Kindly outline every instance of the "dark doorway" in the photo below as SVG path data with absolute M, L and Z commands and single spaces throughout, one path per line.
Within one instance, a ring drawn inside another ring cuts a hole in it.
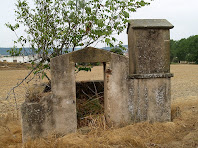
M 79 82 L 79 80 L 76 81 L 76 98 L 77 122 L 77 127 L 80 128 L 88 125 L 94 117 L 102 115 L 104 115 L 104 68 L 103 63 L 102 63 L 95 65 L 91 66 L 91 70 L 86 71 L 82 72 L 86 76 L 84 80 L 81 77 Z M 81 67 L 86 67 L 85 69 L 89 67 L 90 63 L 83 63 Z M 93 75 L 92 75 L 89 73 L 93 73 Z M 98 73 L 100 73 L 99 77 L 98 74 Z M 87 80 L 87 79 L 91 79 L 92 80 Z M 98 75 L 98 79 L 97 81 L 97 77 Z M 94 79 L 91 78 L 94 77 Z

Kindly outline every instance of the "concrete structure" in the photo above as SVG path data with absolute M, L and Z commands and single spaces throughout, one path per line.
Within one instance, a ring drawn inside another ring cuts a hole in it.
M 128 30 L 129 44 L 129 58 L 100 49 L 92 48 L 90 47 L 57 57 L 51 59 L 51 79 L 52 91 L 50 95 L 34 102 L 26 101 L 22 106 L 23 141 L 25 141 L 29 138 L 44 137 L 53 132 L 62 135 L 75 132 L 77 128 L 76 105 L 76 94 L 75 71 L 75 63 L 84 62 L 88 63 L 93 62 L 102 62 L 104 67 L 104 110 L 107 123 L 113 125 L 117 126 L 133 122 L 146 121 L 154 122 L 155 121 L 170 121 L 171 117 L 170 102 L 170 77 L 173 77 L 170 73 L 170 53 L 169 30 L 173 27 L 167 20 L 131 20 Z
M 23 141 L 26 141 L 28 137 L 34 138 L 37 137 L 43 137 L 47 136 L 51 132 L 55 132 L 61 135 L 73 132 L 75 132 L 77 128 L 76 103 L 76 94 L 75 71 L 75 63 L 83 62 L 87 63 L 94 62 L 104 62 L 104 86 L 105 108 L 105 112 L 108 123 L 118 125 L 122 122 L 129 121 L 129 117 L 126 118 L 125 114 L 128 114 L 127 103 L 128 95 L 126 95 L 127 86 L 128 66 L 128 59 L 124 56 L 112 53 L 102 49 L 98 49 L 89 47 L 84 49 L 80 50 L 51 59 L 51 77 L 52 93 L 48 96 L 43 98 L 37 102 L 30 102 L 26 101 L 22 106 L 22 112 L 23 134 Z
M 129 106 L 133 121 L 170 121 L 171 117 L 170 118 L 171 110 L 170 105 L 171 101 L 170 88 L 170 79 L 173 75 L 170 72 L 170 33 L 169 29 L 173 28 L 173 25 L 166 20 L 151 20 L 148 19 L 144 20 L 131 20 L 128 29 L 129 62 L 129 76 L 130 80 L 129 86 L 130 92 Z

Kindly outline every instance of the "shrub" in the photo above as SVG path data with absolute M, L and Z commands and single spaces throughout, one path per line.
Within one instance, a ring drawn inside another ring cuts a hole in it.
M 123 53 L 122 49 L 115 47 L 117 48 L 113 48 L 109 51 L 112 52 L 122 55 L 123 55 Z

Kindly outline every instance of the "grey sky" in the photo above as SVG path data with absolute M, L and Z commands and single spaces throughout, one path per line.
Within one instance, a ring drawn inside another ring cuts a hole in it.
M 150 6 L 148 6 L 138 9 L 137 12 L 133 13 L 130 15 L 130 19 L 166 19 L 172 23 L 175 27 L 171 30 L 171 39 L 178 40 L 182 38 L 185 38 L 194 35 L 198 35 L 198 0 L 156 0 L 152 1 Z M 14 24 L 15 17 L 14 12 L 15 7 L 14 2 L 15 4 L 16 0 L 1 0 L 0 11 L 0 47 L 13 47 L 13 41 L 16 40 L 16 36 L 15 36 L 14 32 L 10 31 L 5 25 L 5 23 L 9 22 L 12 24 Z M 125 45 L 126 43 L 127 45 L 127 38 L 126 31 L 119 35 L 119 39 L 123 41 Z M 23 32 L 23 28 L 19 30 L 18 29 L 17 34 L 21 35 L 25 35 L 24 30 Z M 103 44 L 98 44 L 97 46 L 101 47 L 105 45 Z

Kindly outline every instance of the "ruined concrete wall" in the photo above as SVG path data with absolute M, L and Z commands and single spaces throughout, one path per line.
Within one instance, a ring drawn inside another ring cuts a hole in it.
M 173 77 L 170 73 L 170 39 L 169 30 L 172 26 L 167 20 L 134 20 L 128 30 L 129 59 L 124 56 L 108 52 L 104 50 L 93 48 L 87 48 L 67 54 L 51 59 L 51 76 L 52 94 L 47 97 L 45 97 L 39 102 L 25 102 L 22 106 L 23 141 L 29 138 L 45 137 L 52 132 L 64 135 L 71 132 L 75 132 L 77 128 L 76 103 L 75 68 L 75 63 L 82 62 L 103 62 L 105 66 L 104 69 L 104 110 L 106 119 L 109 125 L 119 126 L 127 124 L 131 122 L 150 121 L 170 121 L 171 117 L 170 102 L 170 77 Z
M 105 109 L 104 109 L 107 122 L 111 125 L 112 124 L 116 126 L 129 123 L 130 121 L 130 115 L 128 107 L 129 92 L 128 91 L 128 79 L 127 79 L 129 72 L 128 68 L 129 60 L 129 59 L 123 56 L 115 54 L 111 54 L 111 59 L 112 59 L 110 63 L 106 63 L 105 70 L 104 89 L 104 99 Z
M 36 103 L 30 103 L 24 102 L 26 103 L 23 103 L 21 108 L 22 120 L 22 138 L 23 142 L 28 141 L 26 140 L 31 139 L 39 138 L 39 137 L 47 134 L 42 132 L 46 132 L 46 128 L 43 127 L 43 123 L 44 123 L 46 118 L 45 115 L 45 110 L 44 106 L 40 105 L 41 104 L 34 102 Z
M 49 96 L 44 97 L 38 102 L 25 102 L 23 103 L 21 108 L 22 118 L 22 136 L 23 142 L 27 141 L 29 139 L 33 139 L 41 137 L 47 137 L 48 135 L 54 133 L 52 134 L 64 135 L 71 132 L 75 132 L 76 128 L 75 124 L 71 124 L 72 121 L 70 119 L 74 116 L 71 116 L 70 111 L 71 107 L 67 107 L 68 105 L 66 101 L 62 98 L 58 98 L 53 95 L 54 94 L 49 94 Z
M 43 98 L 38 102 L 24 102 L 21 108 L 22 118 L 23 141 L 25 141 L 29 138 L 33 139 L 40 137 L 45 137 L 49 134 L 54 133 L 60 135 L 64 135 L 73 132 L 77 130 L 76 104 L 76 98 L 75 75 L 75 67 L 74 63 L 69 61 L 69 55 L 65 55 L 57 57 L 51 60 L 52 94 L 48 96 Z

